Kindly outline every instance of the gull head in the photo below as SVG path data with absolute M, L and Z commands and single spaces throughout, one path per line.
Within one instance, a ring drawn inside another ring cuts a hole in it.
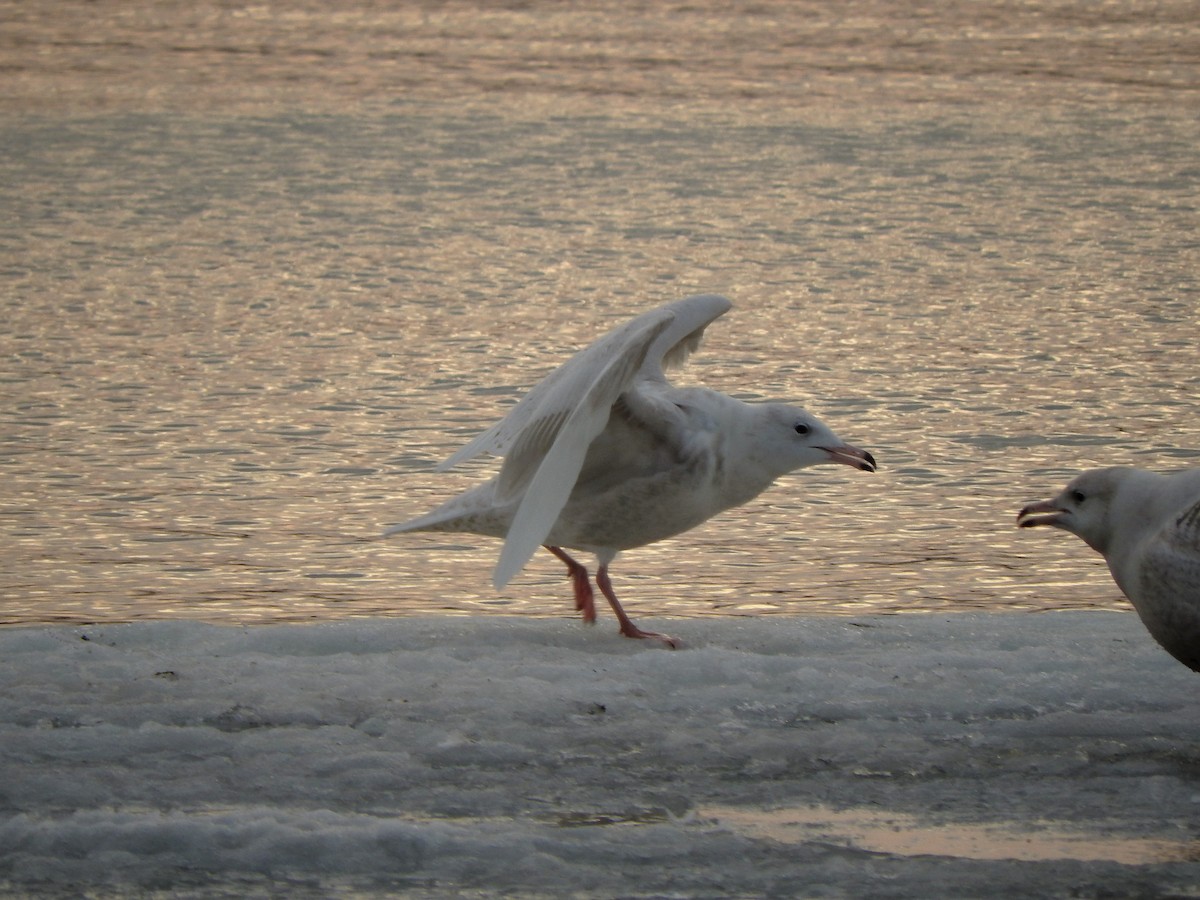
M 763 413 L 759 428 L 755 429 L 754 440 L 759 446 L 764 457 L 772 460 L 777 468 L 784 472 L 822 463 L 835 463 L 844 464 L 863 471 L 874 472 L 877 467 L 873 454 L 844 442 L 825 424 L 805 410 L 785 404 L 772 403 L 762 406 Z
M 1045 526 L 1056 527 L 1076 535 L 1098 552 L 1105 553 L 1112 531 L 1110 516 L 1114 499 L 1129 470 L 1120 468 L 1106 468 L 1087 471 L 1074 478 L 1056 497 L 1027 504 L 1018 514 L 1017 525 L 1022 528 Z

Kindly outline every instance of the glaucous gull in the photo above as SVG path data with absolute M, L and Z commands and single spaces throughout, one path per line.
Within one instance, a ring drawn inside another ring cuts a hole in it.
M 595 607 L 587 570 L 562 548 L 593 552 L 599 565 L 595 581 L 619 620 L 621 634 L 633 638 L 656 638 L 674 649 L 679 643 L 671 637 L 637 628 L 624 612 L 612 588 L 607 570 L 618 553 L 690 530 L 720 512 L 750 501 L 786 472 L 820 463 L 842 463 L 868 472 L 876 469 L 872 454 L 844 443 L 824 424 L 802 409 L 780 403 L 748 403 L 702 387 L 673 387 L 663 369 L 682 363 L 697 347 L 706 326 L 732 306 L 725 297 L 709 294 L 689 297 L 638 316 L 587 347 L 541 381 L 498 423 L 457 451 L 438 468 L 444 469 L 485 452 L 505 457 L 499 473 L 489 481 L 456 496 L 432 512 L 390 528 L 385 534 L 414 531 L 469 532 L 505 539 L 493 579 L 502 588 L 542 545 L 565 563 L 573 583 L 576 606 L 586 622 L 595 622 Z
M 1017 515 L 1020 527 L 1053 526 L 1075 534 L 1104 557 L 1115 582 L 1129 600 L 1154 639 L 1174 657 L 1195 671 L 1200 671 L 1200 469 L 1194 468 L 1166 475 L 1126 466 L 1089 470 L 1074 478 L 1057 497 L 1029 504 Z

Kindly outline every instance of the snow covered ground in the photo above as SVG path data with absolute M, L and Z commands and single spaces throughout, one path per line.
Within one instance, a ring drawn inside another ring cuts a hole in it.
M 1200 895 L 1200 678 L 1160 651 L 1131 613 L 1065 612 L 648 621 L 684 639 L 682 652 L 617 638 L 609 618 L 589 630 L 576 621 L 510 617 L 374 619 L 299 626 L 222 627 L 169 621 L 98 627 L 61 626 L 0 629 L 0 894 L 31 896 L 493 896 L 1174 897 Z

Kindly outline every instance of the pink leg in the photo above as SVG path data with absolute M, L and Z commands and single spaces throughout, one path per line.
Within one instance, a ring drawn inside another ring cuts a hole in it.
M 596 581 L 602 592 L 610 604 L 620 623 L 620 632 L 623 636 L 631 638 L 654 638 L 660 640 L 668 647 L 672 649 L 677 649 L 682 645 L 678 640 L 667 635 L 643 630 L 639 628 L 632 622 L 624 611 L 613 590 L 607 571 L 607 565 L 601 565 L 597 572 Z
M 573 582 L 576 610 L 581 612 L 583 621 L 589 624 L 594 624 L 596 617 L 594 602 L 594 595 L 589 581 L 587 569 L 558 547 L 546 545 L 547 549 L 567 565 L 569 575 Z

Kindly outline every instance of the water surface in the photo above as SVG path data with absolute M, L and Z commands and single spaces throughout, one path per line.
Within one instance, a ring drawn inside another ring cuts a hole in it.
M 706 3 L 621 14 L 613 6 L 480 11 L 457 5 L 358 10 L 126 6 L 93 20 L 15 4 L 5 50 L 11 63 L 0 138 L 0 532 L 4 537 L 0 618 L 4 623 L 182 617 L 248 622 L 447 611 L 565 615 L 570 588 L 557 561 L 543 553 L 503 592 L 489 585 L 498 545 L 484 538 L 377 535 L 491 473 L 487 461 L 444 476 L 430 470 L 569 354 L 627 317 L 692 292 L 725 292 L 735 303 L 681 377 L 745 397 L 799 401 L 881 462 L 875 476 L 825 466 L 790 475 L 760 499 L 685 536 L 623 555 L 613 573 L 632 613 L 681 615 L 1125 606 L 1098 557 L 1067 535 L 1016 532 L 1015 510 L 1054 491 L 1077 469 L 1101 464 L 1194 465 L 1199 451 L 1198 32 L 1186 4 L 1160 4 L 1152 21 L 1137 4 L 948 4 L 932 12 L 907 4 L 772 5 L 737 11 Z

